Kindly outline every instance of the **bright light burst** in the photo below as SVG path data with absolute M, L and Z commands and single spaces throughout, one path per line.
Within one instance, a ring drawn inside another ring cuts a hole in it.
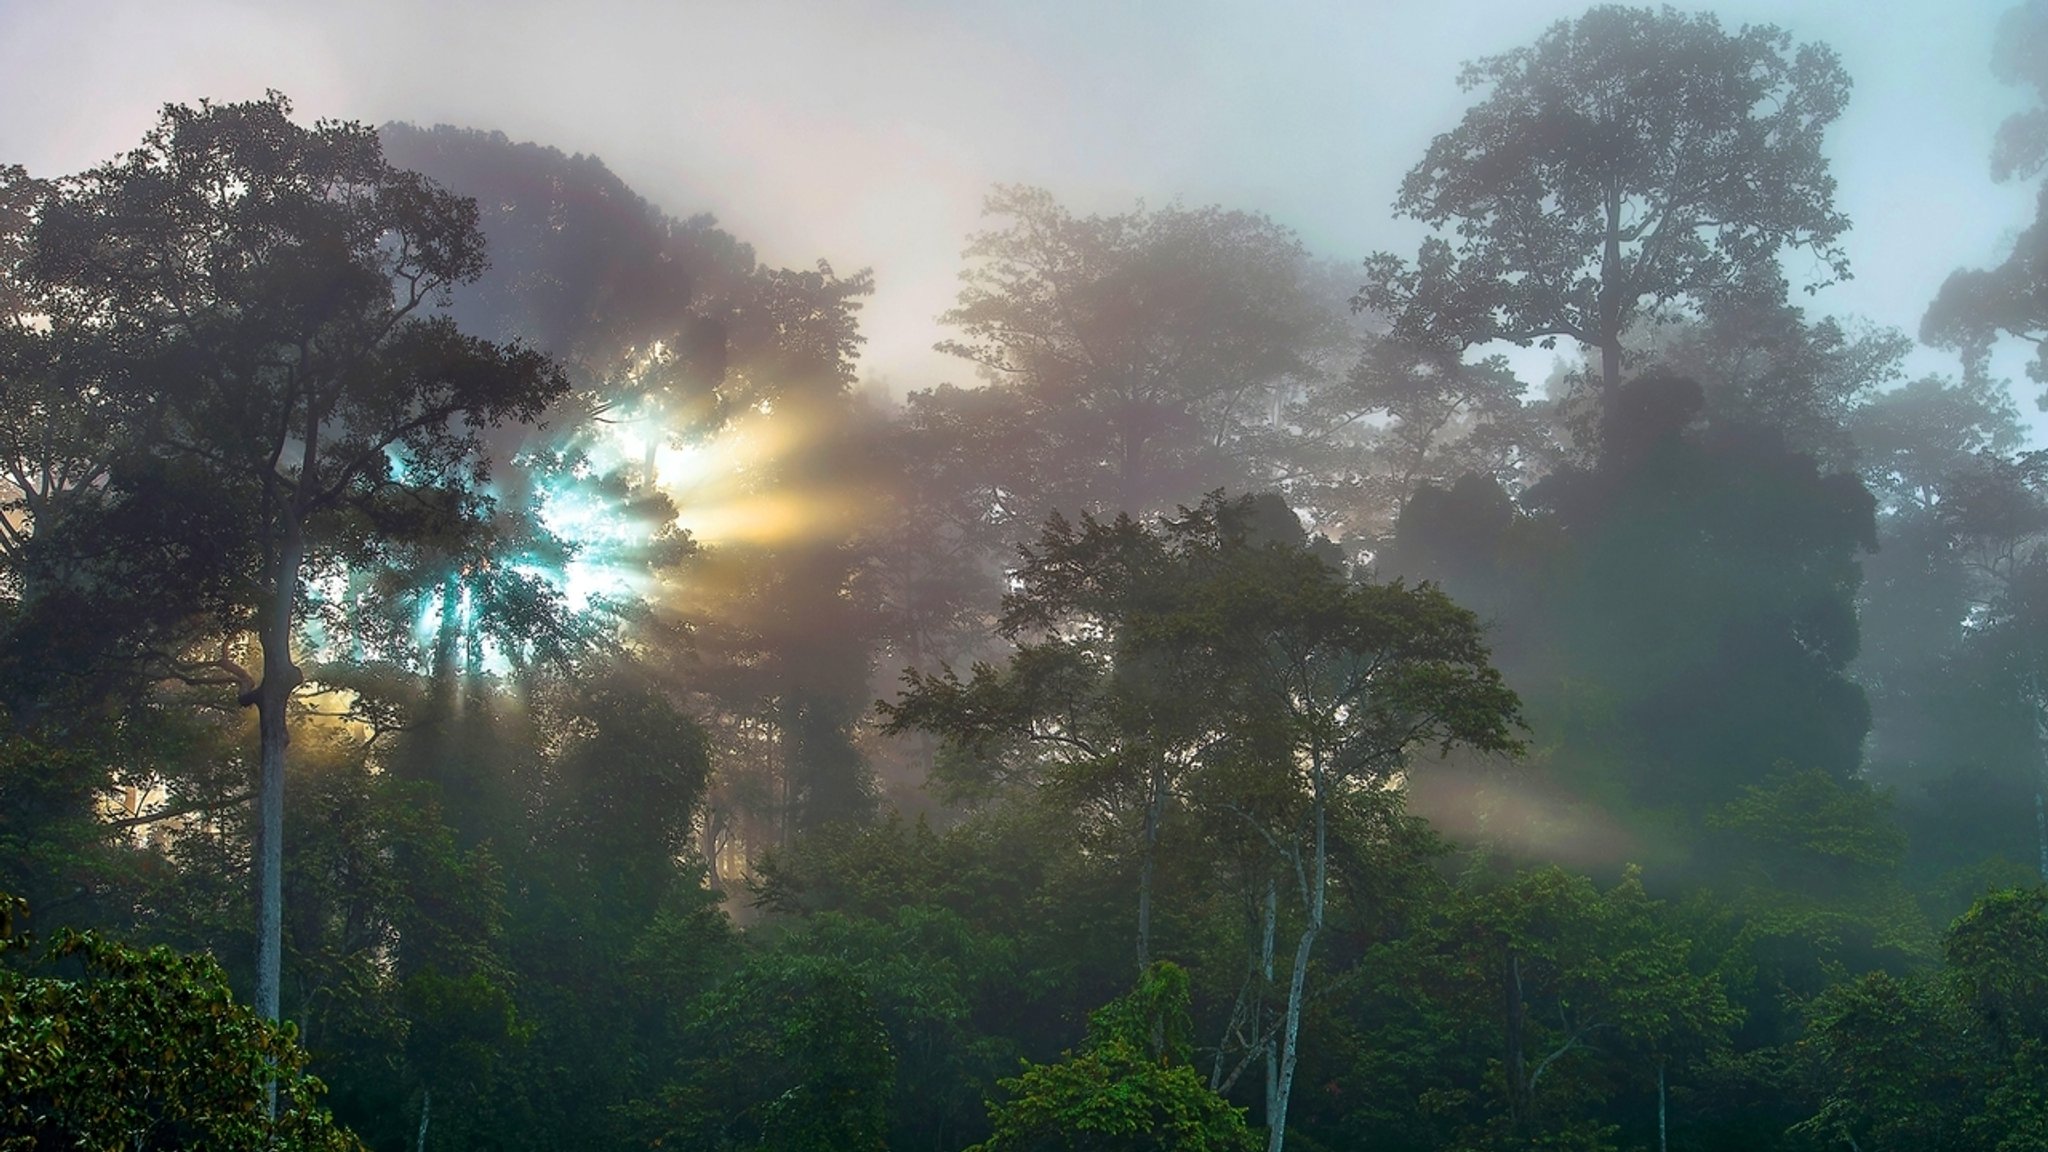
M 814 475 L 806 485 L 801 457 L 835 434 L 830 422 L 785 406 L 751 408 L 714 435 L 679 445 L 652 411 L 645 420 L 587 424 L 574 446 L 536 450 L 515 460 L 542 537 L 502 561 L 471 561 L 450 577 L 432 578 L 408 593 L 413 653 L 429 652 L 458 634 L 464 661 L 486 673 L 503 674 L 513 665 L 491 620 L 509 604 L 529 603 L 536 584 L 546 587 L 569 613 L 605 615 L 636 603 L 665 602 L 676 609 L 695 597 L 662 560 L 672 558 L 678 532 L 714 548 L 774 547 L 804 540 L 843 538 L 878 502 L 846 477 Z M 314 659 L 379 657 L 381 647 L 345 623 L 376 598 L 360 577 L 329 573 L 308 591 L 320 610 L 312 614 L 302 639 Z M 404 460 L 393 458 L 393 472 L 404 476 Z M 391 651 L 382 658 L 409 659 Z
M 831 430 L 818 421 L 764 404 L 743 413 L 721 432 L 701 442 L 676 446 L 659 430 L 652 458 L 654 486 L 674 503 L 678 513 L 677 526 L 709 545 L 777 545 L 801 539 L 841 535 L 857 520 L 866 502 L 851 488 L 792 487 L 775 479 L 779 465 L 813 449 Z M 608 429 L 606 449 L 643 468 L 648 460 L 648 429 L 615 424 Z
M 555 585 L 572 611 L 584 612 L 597 600 L 616 602 L 642 597 L 650 580 L 643 566 L 633 562 L 650 547 L 664 527 L 634 513 L 626 499 L 589 482 L 572 482 L 542 489 L 537 514 L 544 529 L 570 549 L 568 559 L 553 568 L 528 561 L 513 568 L 548 580 Z

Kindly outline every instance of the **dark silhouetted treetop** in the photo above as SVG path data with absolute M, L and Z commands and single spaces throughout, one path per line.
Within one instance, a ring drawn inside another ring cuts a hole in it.
M 2029 378 L 2048 388 L 2048 186 L 2043 187 L 2033 223 L 2018 235 L 2002 262 L 1989 269 L 1959 269 L 1948 277 L 1922 320 L 1921 340 L 1962 353 L 1968 374 L 1983 375 L 1992 345 L 2003 335 L 2035 343 L 2037 355 L 2027 368 Z M 1993 51 L 1992 72 L 2000 80 L 2032 89 L 2034 105 L 2008 118 L 1999 129 L 1991 160 L 1993 178 L 2001 182 L 2035 177 L 2048 162 L 2048 5 L 2030 0 L 2005 13 Z
M 2004 83 L 2031 88 L 2036 104 L 2008 117 L 1999 127 L 1991 160 L 1992 177 L 1999 182 L 2034 177 L 2048 164 L 2048 4 L 2038 0 L 2027 0 L 2004 13 L 1993 41 L 1991 67 L 1993 75 Z
M 1823 133 L 1845 107 L 1850 82 L 1831 49 L 1799 44 L 1775 26 L 1745 26 L 1731 35 L 1714 15 L 1609 5 L 1552 26 L 1534 45 L 1467 64 L 1460 86 L 1487 92 L 1456 129 L 1438 136 L 1403 184 L 1395 208 L 1446 233 L 1426 241 L 1414 266 L 1384 252 L 1371 258 L 1357 304 L 1391 316 L 1396 337 L 1411 345 L 1462 348 L 1498 340 L 1549 346 L 1562 337 L 1602 350 L 1601 384 L 1610 393 L 1621 377 L 1621 338 L 1636 316 L 1703 299 L 1789 248 L 1813 252 L 1822 281 L 1846 278 L 1849 266 L 1837 242 L 1849 223 L 1834 207 L 1835 184 L 1822 151 Z
M 866 270 L 841 276 L 825 261 L 808 268 L 772 269 L 708 215 L 673 219 L 633 191 L 598 159 L 469 129 L 388 124 L 379 131 L 393 162 L 416 169 L 479 204 L 480 225 L 493 254 L 490 270 L 454 294 L 451 312 L 465 330 L 499 341 L 523 340 L 562 360 L 591 405 L 612 417 L 645 421 L 650 465 L 657 444 L 713 432 L 730 416 L 764 401 L 838 393 L 851 386 L 861 339 L 855 316 L 874 279 Z

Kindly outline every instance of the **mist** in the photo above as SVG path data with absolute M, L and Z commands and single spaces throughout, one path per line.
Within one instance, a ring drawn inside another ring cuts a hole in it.
M 810 6 L 129 4 L 0 7 L 0 760 L 0 1144 L 156 1148 L 1219 1149 L 2009 1149 L 2039 1145 L 2048 1031 L 2048 465 L 2043 245 L 2048 184 L 2048 2 L 1869 5 L 944 5 L 870 2 Z

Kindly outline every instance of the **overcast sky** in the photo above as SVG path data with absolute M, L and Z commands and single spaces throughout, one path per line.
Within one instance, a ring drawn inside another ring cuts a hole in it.
M 600 157 L 640 193 L 677 216 L 709 210 L 771 262 L 875 268 L 880 288 L 867 313 L 867 368 L 901 390 L 970 374 L 930 352 L 983 192 L 994 182 L 1041 183 L 1076 207 L 1118 211 L 1140 199 L 1259 209 L 1297 230 L 1318 254 L 1354 262 L 1379 247 L 1411 254 L 1420 233 L 1388 212 L 1400 177 L 1469 102 L 1454 83 L 1460 61 L 1513 48 L 1586 5 L 1545 0 L 1267 0 L 1264 4 L 1119 0 L 740 0 L 528 3 L 440 0 L 389 2 L 0 0 L 0 159 L 51 176 L 88 166 L 135 142 L 164 101 L 233 100 L 282 89 L 304 116 L 462 124 Z M 1856 279 L 1816 296 L 1813 307 L 1912 330 L 1943 277 L 1957 265 L 1989 263 L 2031 215 L 2032 189 L 1992 185 L 1986 168 L 1992 132 L 2022 96 L 1993 82 L 1986 68 L 1997 17 L 2012 0 L 1745 0 L 1711 5 L 1728 25 L 1767 20 L 1838 49 L 1856 89 L 1830 140 Z M 1922 349 L 1910 365 L 1917 372 L 1951 370 L 1951 358 Z M 1539 378 L 1547 353 L 1521 361 Z

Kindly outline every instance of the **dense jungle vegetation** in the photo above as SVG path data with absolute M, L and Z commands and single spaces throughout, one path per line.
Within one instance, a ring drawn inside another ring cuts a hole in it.
M 1417 158 L 1391 211 L 1431 229 L 1417 252 L 1323 255 L 1253 209 L 1179 204 L 1092 215 L 1035 186 L 994 188 L 940 328 L 960 381 L 865 386 L 857 369 L 869 272 L 769 265 L 710 216 L 669 217 L 591 157 L 467 128 L 301 121 L 286 98 L 170 106 L 134 149 L 74 176 L 0 171 L 0 1148 L 881 1150 L 1968 1150 L 2048 1149 L 2048 461 L 2031 447 L 1996 350 L 2048 340 L 2048 216 L 2024 222 L 2005 262 L 1931 283 L 1917 335 L 1810 312 L 1807 292 L 1851 275 L 1852 237 L 1823 148 L 1852 82 L 1828 46 L 1688 12 L 1601 6 L 1465 70 L 1469 109 Z M 2048 1 L 2010 12 L 1988 64 L 2036 103 L 2000 127 L 1989 179 L 2036 182 L 2048 168 Z M 1549 380 L 1519 379 L 1503 347 L 1556 348 Z M 1953 353 L 1950 374 L 1906 378 L 1914 342 Z

